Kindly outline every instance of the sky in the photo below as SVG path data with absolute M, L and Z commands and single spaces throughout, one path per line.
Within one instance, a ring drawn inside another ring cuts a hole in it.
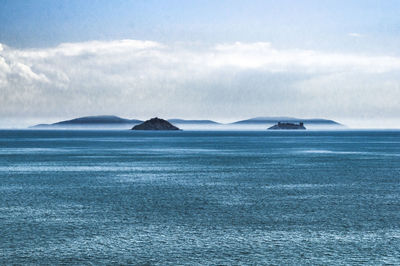
M 35 123 L 47 123 L 81 116 L 112 114 L 128 118 L 146 119 L 155 116 L 167 118 L 210 119 L 225 122 L 261 116 L 288 116 L 333 119 L 353 127 L 383 127 L 400 128 L 400 1 L 341 0 L 331 1 L 258 1 L 254 0 L 244 1 L 160 1 L 148 0 L 122 1 L 38 0 L 32 1 L 2 0 L 0 4 L 0 127 L 25 126 Z

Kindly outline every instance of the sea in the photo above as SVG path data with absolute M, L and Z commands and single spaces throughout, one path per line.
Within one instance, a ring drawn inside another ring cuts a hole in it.
M 400 264 L 400 131 L 393 130 L 333 131 L 206 131 L 144 132 L 125 130 L 0 130 L 0 265 L 253 265 L 365 265 Z

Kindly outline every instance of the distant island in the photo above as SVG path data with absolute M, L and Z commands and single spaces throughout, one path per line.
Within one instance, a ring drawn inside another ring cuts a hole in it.
M 102 116 L 89 116 L 77 118 L 69 120 L 62 121 L 51 124 L 40 124 L 30 127 L 33 128 L 66 128 L 87 127 L 113 127 L 130 126 L 144 122 L 136 119 L 126 119 L 111 115 L 104 115 Z
M 307 119 L 291 117 L 256 117 L 245 120 L 242 120 L 231 123 L 221 123 L 211 120 L 189 120 L 176 118 L 165 120 L 177 127 L 186 130 L 265 130 L 265 128 L 273 126 L 279 122 L 290 123 L 298 123 L 303 122 L 307 125 L 307 129 L 343 129 L 345 126 L 335 121 L 326 119 L 315 118 L 311 119 Z M 40 124 L 29 127 L 35 129 L 130 129 L 136 125 L 143 123 L 145 121 L 138 119 L 129 119 L 123 118 L 113 115 L 101 115 L 99 116 L 88 116 L 71 119 L 49 124 Z
M 134 126 L 144 122 L 143 120 L 135 119 L 127 119 L 112 115 L 101 115 L 99 116 L 87 116 L 58 122 L 50 124 L 38 124 L 30 127 L 30 128 L 45 129 L 68 128 L 72 129 L 77 128 L 122 128 L 130 129 Z M 185 125 L 198 125 L 202 126 L 213 125 L 221 125 L 220 123 L 210 120 L 196 120 L 174 119 L 166 120 L 172 124 Z
M 257 118 L 252 118 L 231 123 L 236 125 L 241 124 L 275 124 L 279 122 L 292 123 L 298 123 L 302 122 L 306 124 L 319 125 L 344 126 L 343 125 L 335 121 L 326 119 L 315 118 L 307 119 L 291 117 L 255 117 Z
M 273 126 L 268 128 L 268 130 L 306 130 L 306 129 L 303 122 L 297 123 L 299 124 L 284 122 L 277 122 L 279 123 Z
M 173 125 L 169 122 L 163 119 L 161 119 L 156 117 L 154 118 L 153 118 L 133 127 L 132 130 L 180 130 L 179 128 Z
M 298 124 L 302 122 L 307 125 L 307 129 L 314 130 L 338 130 L 347 128 L 342 124 L 332 120 L 319 118 L 307 118 L 285 117 L 256 117 L 231 123 L 230 126 L 234 127 L 237 129 L 246 128 L 250 130 L 265 130 L 265 128 L 271 127 L 279 123 L 279 122 L 283 123 L 287 123 Z
M 168 122 L 176 124 L 206 124 L 215 125 L 219 125 L 220 123 L 210 120 L 194 120 L 176 119 L 168 119 Z

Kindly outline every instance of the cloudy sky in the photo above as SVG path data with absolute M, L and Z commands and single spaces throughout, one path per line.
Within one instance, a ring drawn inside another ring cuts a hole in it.
M 23 126 L 38 122 L 48 122 L 88 115 L 113 114 L 124 117 L 146 119 L 150 117 L 213 119 L 224 122 L 258 116 L 289 116 L 329 118 L 357 127 L 400 127 L 400 2 L 387 0 L 331 1 L 214 1 L 115 1 L 64 1 L 42 0 L 28 1 L 2 0 L 0 11 L 0 127 Z

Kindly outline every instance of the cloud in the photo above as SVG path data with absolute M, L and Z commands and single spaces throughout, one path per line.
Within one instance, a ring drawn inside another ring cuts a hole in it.
M 348 33 L 347 35 L 351 37 L 359 38 L 364 36 L 363 35 L 358 33 Z
M 268 43 L 251 43 L 249 44 L 239 43 L 234 44 L 218 45 L 214 48 L 216 52 L 213 58 L 210 58 L 210 62 L 220 67 L 233 66 L 241 68 L 249 68 L 262 69 L 267 72 L 296 72 L 319 73 L 349 71 L 356 71 L 373 73 L 380 72 L 385 72 L 400 69 L 400 58 L 384 56 L 365 56 L 348 54 L 326 53 L 308 50 L 279 50 L 274 48 Z
M 166 44 L 151 41 L 131 40 L 95 41 L 77 43 L 64 43 L 55 47 L 38 49 L 17 49 L 0 44 L 0 115 L 4 117 L 70 117 L 95 114 L 115 114 L 130 117 L 146 118 L 155 115 L 172 117 L 234 118 L 261 115 L 296 115 L 337 117 L 341 116 L 394 115 L 400 111 L 393 99 L 398 99 L 400 79 L 397 74 L 400 69 L 400 58 L 391 56 L 374 56 L 332 53 L 297 49 L 290 50 L 278 49 L 266 42 L 246 43 L 238 42 L 212 45 Z

